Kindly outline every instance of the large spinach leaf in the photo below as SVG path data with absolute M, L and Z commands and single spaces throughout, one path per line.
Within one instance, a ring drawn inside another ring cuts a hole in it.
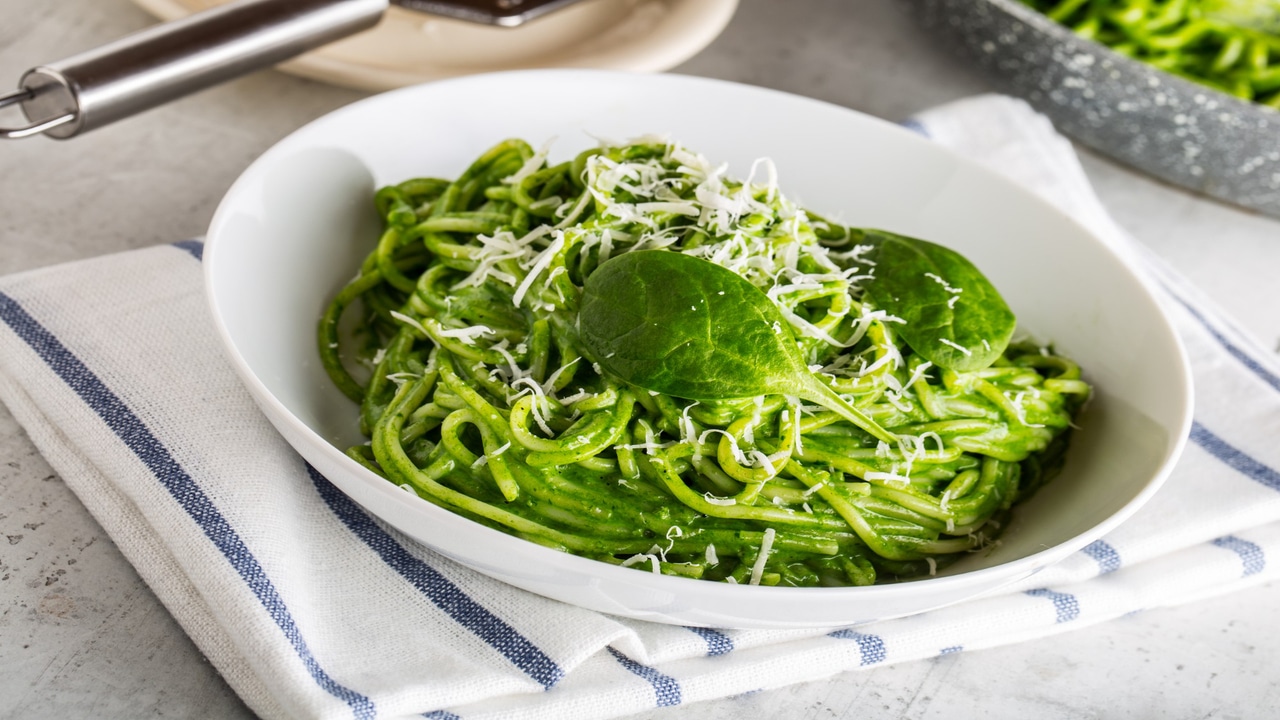
M 918 354 L 937 365 L 957 371 L 969 371 L 987 367 L 1004 352 L 1015 328 L 1016 318 L 999 293 L 975 266 L 957 252 L 930 242 L 877 230 L 866 230 L 862 241 L 875 249 L 865 257 L 875 262 L 873 278 L 863 283 L 866 295 L 874 306 L 904 320 L 905 324 L 893 326 L 898 335 Z
M 769 394 L 793 395 L 823 405 L 881 440 L 894 443 L 897 438 L 844 400 L 808 369 L 790 328 L 772 301 L 749 281 L 714 263 L 677 252 L 654 250 L 625 253 L 607 261 L 587 278 L 579 318 L 579 333 L 587 350 L 605 371 L 635 386 L 680 398 L 706 400 L 743 398 Z

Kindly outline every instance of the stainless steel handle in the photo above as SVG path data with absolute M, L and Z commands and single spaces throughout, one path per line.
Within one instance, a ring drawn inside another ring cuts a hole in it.
M 24 128 L 0 129 L 0 137 L 24 137 L 40 133 L 60 139 L 69 138 L 268 65 L 279 63 L 303 52 L 375 25 L 389 6 L 389 0 L 241 0 L 142 31 L 105 46 L 59 62 L 37 67 L 24 74 L 18 92 L 0 97 L 0 106 L 19 104 L 30 124 Z

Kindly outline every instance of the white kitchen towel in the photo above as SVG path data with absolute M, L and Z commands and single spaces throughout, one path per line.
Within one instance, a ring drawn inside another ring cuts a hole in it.
M 225 362 L 205 306 L 198 241 L 183 242 L 0 278 L 0 397 L 208 658 L 253 710 L 265 717 L 602 718 L 828 677 L 843 671 L 1042 637 L 1142 610 L 1224 593 L 1280 575 L 1280 364 L 1114 225 L 1094 196 L 1069 144 L 1022 102 L 989 95 L 926 112 L 909 125 L 954 150 L 985 163 L 1056 203 L 1151 273 L 1189 351 L 1196 381 L 1196 420 L 1187 451 L 1165 487 L 1145 508 L 1113 533 L 1008 592 L 921 615 L 846 629 L 803 631 L 735 631 L 673 627 L 619 619 L 550 601 L 494 581 L 435 555 L 374 520 L 307 466 L 273 430 Z

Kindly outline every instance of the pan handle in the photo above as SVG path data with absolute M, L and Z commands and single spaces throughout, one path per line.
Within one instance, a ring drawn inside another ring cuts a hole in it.
M 387 0 L 239 0 L 177 21 L 154 26 L 103 47 L 28 71 L 21 79 L 19 91 L 0 97 L 0 106 L 18 104 L 30 123 L 25 127 L 7 129 L 0 126 L 0 139 L 42 134 L 63 140 L 280 61 L 375 25 L 391 3 Z

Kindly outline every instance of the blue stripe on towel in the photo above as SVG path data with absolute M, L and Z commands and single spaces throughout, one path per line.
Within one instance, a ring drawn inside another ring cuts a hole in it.
M 1224 536 L 1211 541 L 1216 546 L 1230 550 L 1239 555 L 1243 565 L 1243 576 L 1248 576 L 1261 572 L 1265 567 L 1266 562 L 1264 550 L 1256 544 L 1234 536 Z
M 885 644 L 879 636 L 871 634 L 859 633 L 850 629 L 842 629 L 830 633 L 829 637 L 840 639 L 851 639 L 858 643 L 860 654 L 860 664 L 864 666 L 883 662 L 887 656 Z
M 950 646 L 943 648 L 939 651 L 939 655 L 943 656 L 956 653 L 963 651 L 963 645 L 956 645 L 954 646 Z
M 1194 307 L 1175 292 L 1170 289 L 1170 294 L 1178 300 L 1198 322 L 1202 325 L 1221 346 L 1253 373 L 1276 390 L 1280 392 L 1280 378 L 1265 367 L 1250 355 L 1230 341 L 1205 317 Z
M 507 623 L 468 595 L 435 568 L 414 556 L 370 519 L 368 515 L 308 463 L 307 470 L 320 495 L 351 532 L 377 553 L 381 559 L 457 622 L 475 634 L 505 657 L 515 666 L 549 690 L 564 678 L 565 673 L 554 660 Z
M 287 639 L 309 673 L 320 687 L 349 705 L 357 718 L 373 718 L 376 714 L 374 703 L 367 697 L 338 683 L 320 667 L 284 601 L 258 561 L 217 507 L 138 417 L 81 361 L 13 299 L 0 291 L 0 316 L 103 421 L 145 465 L 220 551 L 248 586 Z
M 1280 473 L 1231 445 L 1198 422 L 1193 422 L 1190 439 L 1225 464 L 1271 489 L 1280 491 Z
M 734 644 L 731 638 L 719 631 L 710 628 L 694 627 L 688 627 L 687 629 L 701 636 L 705 641 L 708 647 L 707 656 L 715 656 L 727 654 L 734 650 Z
M 204 243 L 199 240 L 185 240 L 173 243 L 172 244 L 173 247 L 186 251 L 199 261 L 202 261 L 203 257 Z
M 438 710 L 425 713 L 421 715 L 428 720 L 461 720 L 460 716 L 445 710 Z
M 644 679 L 652 685 L 655 692 L 657 706 L 662 707 L 679 705 L 682 701 L 682 693 L 679 683 L 673 678 L 655 669 L 636 662 L 610 646 L 605 649 L 627 670 Z
M 1079 604 L 1075 596 L 1070 594 L 1053 591 L 1046 588 L 1041 588 L 1025 591 L 1025 594 L 1034 597 L 1042 597 L 1050 599 L 1056 609 L 1056 623 L 1062 623 L 1077 619 L 1080 614 Z
M 926 126 L 916 118 L 908 118 L 899 124 L 904 128 L 910 130 L 924 137 L 929 138 L 931 136 Z
M 1103 540 L 1097 540 L 1082 549 L 1082 552 L 1095 560 L 1099 566 L 1101 574 L 1106 574 L 1117 571 L 1121 566 L 1121 557 L 1115 549 Z

